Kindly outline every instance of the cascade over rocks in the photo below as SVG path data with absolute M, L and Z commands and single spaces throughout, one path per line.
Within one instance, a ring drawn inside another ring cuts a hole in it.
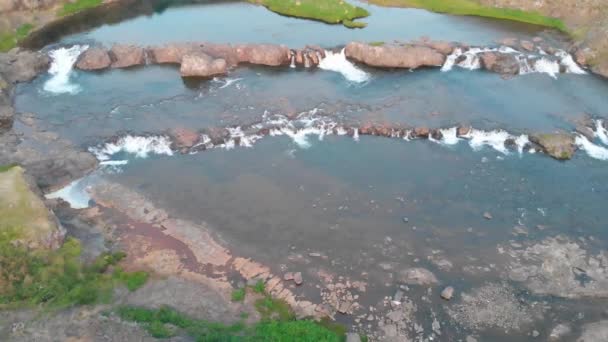
M 367 65 L 376 67 L 397 68 L 407 68 L 414 69 L 420 67 L 437 67 L 442 66 L 445 61 L 446 56 L 440 52 L 428 46 L 420 45 L 407 45 L 387 44 L 380 46 L 373 46 L 368 44 L 357 42 L 351 42 L 346 46 L 345 51 L 346 57 Z
M 112 63 L 110 56 L 106 50 L 102 48 L 98 47 L 91 47 L 84 52 L 79 58 L 75 66 L 79 69 L 84 70 L 99 70 L 108 68 Z

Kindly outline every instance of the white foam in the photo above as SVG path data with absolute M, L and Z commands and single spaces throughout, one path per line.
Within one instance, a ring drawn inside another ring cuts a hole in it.
M 560 50 L 555 53 L 556 56 L 560 58 L 560 64 L 565 67 L 567 73 L 578 74 L 587 74 L 587 72 L 580 67 L 574 60 L 572 56 L 568 53 L 562 50 Z
M 233 84 L 244 79 L 240 78 L 226 78 L 225 81 L 224 85 L 220 86 L 219 89 L 223 89 L 228 87 Z
M 578 147 L 583 150 L 592 158 L 602 160 L 608 160 L 608 149 L 604 147 L 596 145 L 591 142 L 585 137 L 581 135 L 576 135 L 575 142 Z
M 517 149 L 520 155 L 523 153 L 525 147 L 530 145 L 530 143 L 528 135 L 520 135 L 515 139 L 515 143 L 517 147 Z
M 433 138 L 431 133 L 428 139 L 431 141 L 442 144 L 447 145 L 453 145 L 457 144 L 460 140 L 457 135 L 457 127 L 451 127 L 453 128 L 440 129 L 439 131 L 442 135 L 441 139 L 437 140 Z
M 477 151 L 485 146 L 489 146 L 495 150 L 504 154 L 508 154 L 509 152 L 505 145 L 506 140 L 511 137 L 507 131 L 501 130 L 485 131 L 472 129 L 463 137 L 470 139 L 469 144 L 473 150 Z
M 335 53 L 331 51 L 325 51 L 325 58 L 321 59 L 318 66 L 324 70 L 332 71 L 340 73 L 349 81 L 358 83 L 362 83 L 368 81 L 370 77 L 369 74 L 356 67 L 356 66 L 346 59 L 344 48 L 339 53 Z
M 52 51 L 48 54 L 52 60 L 52 62 L 48 72 L 52 77 L 44 83 L 43 89 L 48 92 L 55 94 L 65 94 L 63 93 L 74 94 L 79 93 L 81 89 L 79 85 L 71 83 L 71 77 L 73 66 L 81 53 L 88 49 L 88 45 L 75 45 L 69 48 L 60 48 Z
M 460 48 L 456 48 L 451 54 L 447 56 L 443 66 L 442 65 L 441 71 L 444 72 L 451 71 L 453 68 L 457 59 L 462 55 L 462 51 Z
M 608 145 L 608 131 L 604 126 L 604 121 L 602 120 L 597 120 L 596 123 L 596 127 L 595 134 L 600 140 L 604 145 Z
M 76 180 L 69 184 L 65 187 L 54 192 L 50 193 L 45 196 L 48 199 L 61 199 L 69 203 L 71 208 L 76 209 L 81 209 L 88 208 L 91 198 L 87 191 L 88 186 L 88 182 L 84 178 Z
M 544 73 L 550 76 L 555 79 L 557 79 L 557 76 L 560 72 L 560 67 L 558 62 L 543 57 L 535 61 L 534 66 L 534 71 L 538 73 Z
M 115 142 L 107 143 L 100 147 L 94 147 L 89 149 L 91 153 L 95 154 L 98 160 L 103 161 L 110 161 L 112 156 L 120 152 L 132 154 L 139 158 L 146 158 L 148 154 L 167 155 L 173 155 L 173 151 L 171 149 L 171 140 L 165 136 L 136 136 L 128 135 L 123 137 L 122 137 Z

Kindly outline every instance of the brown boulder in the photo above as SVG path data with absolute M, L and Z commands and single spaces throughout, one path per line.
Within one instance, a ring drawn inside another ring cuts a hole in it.
M 520 42 L 521 47 L 526 50 L 531 52 L 534 51 L 535 47 L 535 46 L 532 42 L 525 40 L 524 40 Z
M 455 48 L 453 44 L 449 42 L 443 41 L 428 41 L 423 44 L 445 55 L 450 55 L 448 54 L 454 53 L 453 52 Z
M 501 74 L 506 75 L 514 75 L 519 74 L 520 69 L 519 62 L 515 56 L 511 54 L 502 53 L 494 52 L 485 52 L 480 54 L 481 64 L 484 69 Z
M 93 47 L 86 50 L 79 58 L 76 64 L 76 68 L 83 70 L 99 70 L 109 68 L 112 62 L 110 56 L 106 50 L 102 48 L 97 47 Z
M 445 55 L 427 46 L 411 45 L 401 45 L 387 44 L 380 46 L 372 46 L 367 44 L 355 42 L 351 42 L 346 46 L 345 53 L 346 57 L 367 65 L 375 67 L 400 68 L 409 68 L 411 69 L 425 66 L 432 67 L 442 66 L 445 61 Z
M 286 65 L 290 63 L 290 51 L 287 47 L 282 45 L 262 44 L 248 44 L 244 45 L 240 45 L 236 46 L 236 54 L 239 62 L 244 62 L 257 65 L 275 66 Z
M 176 44 L 169 44 L 161 46 L 156 46 L 147 48 L 148 55 L 153 63 L 162 64 L 181 64 L 183 56 L 194 51 L 196 47 L 194 44 L 184 43 L 180 43 Z
M 145 64 L 146 60 L 145 59 L 146 54 L 144 49 L 140 47 L 129 45 L 115 44 L 110 50 L 109 54 L 113 62 L 112 61 L 111 68 L 126 68 Z
M 304 60 L 303 53 L 301 50 L 297 50 L 296 53 L 295 61 L 297 65 L 302 65 L 304 64 Z
M 575 140 L 573 136 L 565 133 L 549 133 L 547 134 L 536 134 L 530 136 L 530 141 L 540 146 L 543 152 L 558 160 L 566 160 L 571 158 L 576 150 Z
M 176 146 L 179 148 L 189 148 L 193 146 L 198 142 L 199 138 L 199 134 L 196 132 L 186 128 L 176 128 L 171 130 L 170 134 L 174 141 Z
M 216 59 L 202 52 L 197 52 L 183 56 L 180 68 L 180 73 L 182 77 L 209 77 L 217 75 L 225 74 L 227 70 L 227 64 L 225 60 L 220 58 Z
M 430 133 L 430 132 L 429 128 L 425 127 L 415 127 L 413 131 L 413 136 L 417 138 L 428 138 Z
M 471 129 L 471 127 L 469 126 L 459 126 L 457 129 L 457 136 L 460 137 L 465 136 L 470 133 Z

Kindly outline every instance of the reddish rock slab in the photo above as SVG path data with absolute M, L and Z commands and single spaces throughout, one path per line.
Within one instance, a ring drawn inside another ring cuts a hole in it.
M 195 145 L 199 141 L 200 135 L 196 132 L 192 130 L 185 128 L 175 128 L 170 131 L 170 134 L 178 148 L 189 148 Z
M 408 68 L 412 69 L 422 67 L 437 67 L 442 66 L 445 61 L 446 56 L 438 51 L 427 46 L 413 45 L 396 45 L 392 44 L 379 46 L 372 46 L 367 44 L 356 42 L 351 42 L 346 46 L 345 51 L 346 57 L 364 64 L 375 67 L 398 68 Z
M 146 64 L 146 54 L 144 49 L 140 47 L 129 45 L 115 44 L 109 52 L 112 61 L 111 68 L 126 68 Z
M 86 50 L 79 58 L 75 66 L 81 70 L 100 70 L 104 69 L 109 68 L 112 62 L 110 56 L 106 50 L 102 48 L 98 47 L 93 47 Z
M 239 62 L 243 62 L 258 65 L 274 66 L 287 65 L 290 63 L 290 51 L 287 47 L 282 45 L 262 44 L 246 44 L 244 45 L 239 45 L 235 47 Z
M 220 58 L 216 59 L 202 52 L 194 52 L 196 53 L 188 54 L 183 56 L 180 68 L 180 73 L 182 77 L 210 77 L 227 73 L 227 64 L 225 60 Z

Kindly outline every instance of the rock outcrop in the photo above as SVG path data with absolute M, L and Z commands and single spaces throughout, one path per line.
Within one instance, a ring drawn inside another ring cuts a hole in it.
M 515 55 L 511 54 L 496 52 L 485 52 L 480 55 L 481 65 L 487 70 L 497 73 L 505 75 L 515 75 L 519 74 L 520 70 L 519 63 Z
M 13 243 L 32 249 L 54 249 L 61 246 L 65 233 L 59 225 L 53 213 L 48 210 L 43 201 L 27 180 L 23 168 L 16 166 L 0 173 L 0 215 L 2 219 L 0 223 L 0 232 L 14 234 L 12 238 Z
M 346 46 L 345 51 L 346 57 L 367 65 L 375 67 L 396 68 L 408 68 L 413 69 L 421 67 L 437 67 L 444 64 L 446 56 L 440 52 L 426 45 L 407 45 L 387 44 L 379 46 L 373 46 L 368 44 L 356 42 L 351 42 Z
M 274 66 L 289 65 L 291 55 L 290 51 L 287 47 L 282 45 L 260 44 L 247 44 L 235 46 L 239 62 L 259 65 Z
M 218 75 L 225 74 L 227 70 L 227 64 L 225 60 L 220 58 L 216 59 L 202 52 L 195 52 L 197 53 L 188 54 L 183 57 L 180 68 L 180 73 L 182 77 L 210 77 Z
M 99 70 L 108 68 L 112 63 L 110 56 L 106 50 L 102 48 L 98 47 L 93 47 L 86 50 L 79 58 L 75 66 L 79 69 L 84 70 Z
M 111 47 L 109 54 L 112 61 L 111 68 L 126 68 L 146 64 L 146 58 L 145 51 L 143 48 L 131 45 L 126 45 L 118 44 Z
M 540 146 L 543 152 L 558 160 L 566 160 L 571 159 L 576 150 L 575 140 L 573 136 L 565 133 L 548 133 L 546 134 L 536 134 L 530 136 L 530 141 Z

